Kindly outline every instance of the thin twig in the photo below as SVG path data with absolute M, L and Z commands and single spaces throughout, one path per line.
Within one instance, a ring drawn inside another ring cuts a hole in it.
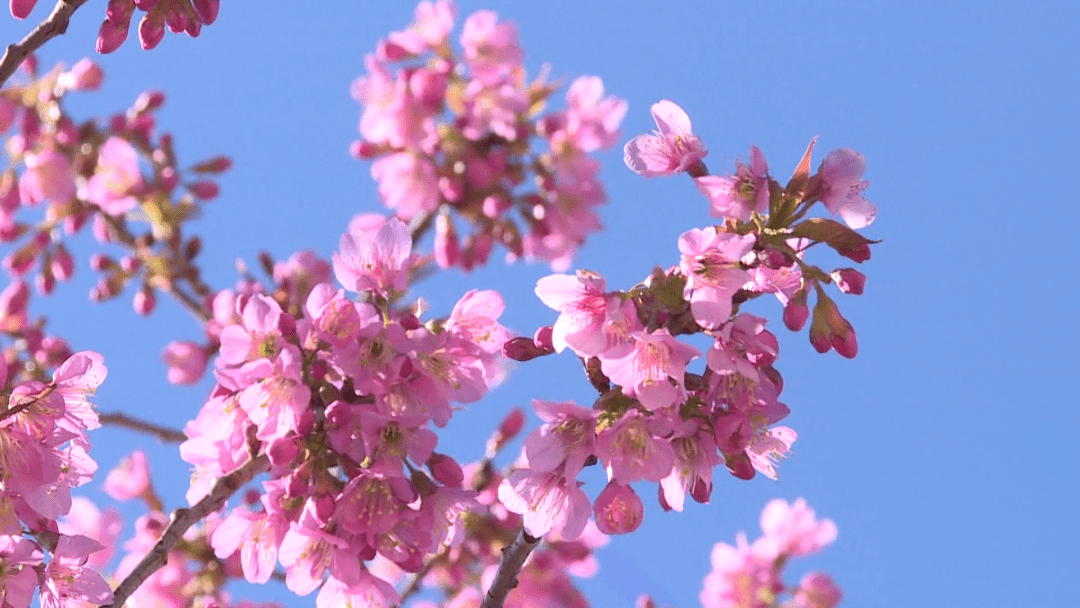
M 66 32 L 72 15 L 79 8 L 88 0 L 58 0 L 51 13 L 18 43 L 9 44 L 3 56 L 0 60 L 0 88 L 13 75 L 19 66 L 29 55 L 37 50 L 49 40 Z
M 166 443 L 182 443 L 188 439 L 184 433 L 174 429 L 162 426 L 136 418 L 120 412 L 99 413 L 99 420 L 104 424 L 116 426 L 148 434 L 153 436 Z
M 494 579 L 482 603 L 480 608 L 503 608 L 505 600 L 509 592 L 518 585 L 517 577 L 526 559 L 541 539 L 529 536 L 525 531 L 521 530 L 511 545 L 503 549 L 502 558 Z
M 189 508 L 179 508 L 174 511 L 168 526 L 152 549 L 139 563 L 135 568 L 115 589 L 113 601 L 107 608 L 120 608 L 144 581 L 167 562 L 169 552 L 178 543 L 189 528 L 223 506 L 227 499 L 256 476 L 269 468 L 270 464 L 267 455 L 261 455 L 245 463 L 236 470 L 217 480 L 208 495 Z

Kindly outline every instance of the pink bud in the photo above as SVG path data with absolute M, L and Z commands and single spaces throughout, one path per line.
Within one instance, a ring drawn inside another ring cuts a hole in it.
M 17 19 L 24 19 L 29 16 L 36 4 L 36 0 L 11 0 L 10 5 L 11 15 Z
M 39 294 L 47 296 L 52 294 L 55 288 L 56 282 L 56 277 L 45 267 L 36 277 L 35 282 L 36 288 Z
M 786 326 L 792 331 L 800 331 L 805 324 L 809 316 L 809 309 L 805 302 L 801 303 L 791 300 L 785 307 L 783 311 L 783 319 Z
M 142 262 L 139 258 L 131 256 L 123 256 L 120 260 L 119 266 L 125 273 L 131 274 L 138 270 L 142 266 Z
M 55 250 L 50 266 L 52 274 L 60 281 L 66 281 L 70 279 L 74 272 L 74 261 L 71 255 L 63 244 L 59 244 Z
M 166 24 L 170 31 L 174 33 L 180 33 L 186 31 L 189 26 L 189 17 L 186 10 L 174 10 L 171 12 L 166 14 L 165 19 Z
M 632 488 L 610 481 L 598 496 L 594 504 L 594 515 L 597 528 L 605 534 L 625 534 L 635 531 L 643 521 L 643 504 Z
M 427 465 L 434 478 L 445 486 L 455 488 L 461 488 L 464 478 L 464 474 L 460 465 L 451 457 L 442 454 L 434 453 L 429 459 Z
M 189 185 L 189 189 L 193 195 L 202 200 L 210 200 L 216 198 L 220 192 L 220 188 L 215 182 L 208 180 L 200 180 Z
M 449 268 L 454 266 L 459 258 L 460 250 L 456 232 L 449 216 L 445 214 L 439 214 L 436 219 L 434 243 L 434 251 L 435 259 L 440 268 Z
M 193 0 L 193 6 L 199 19 L 203 24 L 210 25 L 215 21 L 218 15 L 220 6 L 220 0 Z
M 502 347 L 502 352 L 504 356 L 512 360 L 524 362 L 546 355 L 553 353 L 553 349 L 549 351 L 538 347 L 533 340 L 527 337 L 518 337 L 505 341 Z
M 99 54 L 108 54 L 113 52 L 119 48 L 127 39 L 129 22 L 119 23 L 115 23 L 107 19 L 101 25 L 96 43 L 96 49 Z
M 294 438 L 279 437 L 273 440 L 267 450 L 267 454 L 272 464 L 276 466 L 286 466 L 293 462 L 299 453 L 299 446 Z
M 830 299 L 819 293 L 818 301 L 815 306 L 810 331 L 810 340 L 815 349 L 822 354 L 833 348 L 841 356 L 848 358 L 856 357 L 857 352 L 857 342 L 855 332 L 852 326 L 840 313 L 834 302 Z
M 362 140 L 353 142 L 350 146 L 350 154 L 360 160 L 367 160 L 372 158 L 379 153 L 379 148 L 376 144 Z
M 16 105 L 5 97 L 0 96 L 0 134 L 5 133 L 9 130 L 14 123 L 16 110 L 17 109 Z
M 802 608 L 835 608 L 840 602 L 843 596 L 842 592 L 827 574 L 813 572 L 805 575 L 802 579 L 798 588 L 793 595 L 797 605 Z
M 213 173 L 220 173 L 229 170 L 233 164 L 230 157 L 221 155 L 202 162 L 195 166 L 194 171 L 198 172 Z
M 136 114 L 141 114 L 153 111 L 161 107 L 164 103 L 166 98 L 165 93 L 159 90 L 151 90 L 144 92 L 138 96 L 132 108 Z
M 523 428 L 525 421 L 525 415 L 523 410 L 519 407 L 515 407 L 503 420 L 499 427 L 498 433 L 509 440 L 516 436 Z
M 135 295 L 133 299 L 133 306 L 137 314 L 144 316 L 151 314 L 156 306 L 156 297 L 152 289 L 144 285 Z
M 146 13 L 140 22 L 139 27 L 139 36 L 141 45 L 144 50 L 150 50 L 156 47 L 164 37 L 164 23 L 162 18 L 153 13 Z
M 151 11 L 157 4 L 159 0 L 133 0 L 135 7 L 145 12 Z
M 864 290 L 866 278 L 864 274 L 854 269 L 846 268 L 833 271 L 830 276 L 842 292 L 860 296 Z
M 95 62 L 86 57 L 78 62 L 68 71 L 62 74 L 58 79 L 58 84 L 70 90 L 91 91 L 99 89 L 103 79 L 104 73 L 102 68 Z
M 171 383 L 177 385 L 192 385 L 197 383 L 202 377 L 206 369 L 208 357 L 205 349 L 196 343 L 188 341 L 178 342 L 174 341 L 168 345 L 161 356 L 168 368 L 167 380 Z

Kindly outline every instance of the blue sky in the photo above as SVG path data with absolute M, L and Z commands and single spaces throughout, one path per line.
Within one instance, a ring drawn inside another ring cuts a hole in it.
M 487 7 L 516 22 L 531 74 L 547 63 L 560 76 L 600 75 L 609 91 L 629 101 L 622 140 L 653 129 L 649 106 L 666 97 L 684 106 L 710 151 L 707 161 L 714 173 L 729 169 L 756 143 L 779 178 L 786 178 L 810 139 L 819 134 L 817 162 L 831 149 L 851 146 L 867 156 L 868 196 L 881 210 L 868 236 L 883 240 L 863 269 L 869 276 L 865 295 L 838 300 L 860 336 L 856 360 L 814 353 L 805 336 L 783 330 L 777 305 L 766 306 L 780 341 L 788 420 L 801 436 L 778 481 L 741 482 L 718 471 L 711 505 L 690 504 L 684 513 L 660 513 L 651 487 L 638 488 L 649 509 L 642 529 L 602 549 L 600 574 L 582 584 L 596 606 L 627 606 L 642 591 L 671 606 L 695 606 L 713 542 L 732 542 L 738 529 L 757 533 L 757 514 L 770 497 L 804 497 L 841 530 L 835 546 L 793 567 L 793 580 L 806 568 L 827 569 L 846 591 L 846 606 L 1063 606 L 1075 600 L 1080 489 L 1074 438 L 1080 427 L 1076 374 L 1078 323 L 1074 187 L 1080 121 L 1076 117 L 1079 8 L 1066 2 L 892 3 L 577 2 L 556 0 L 542 3 L 458 3 L 459 17 Z M 156 51 L 144 52 L 132 40 L 115 54 L 98 58 L 108 73 L 102 93 L 73 96 L 68 107 L 81 116 L 121 111 L 144 89 L 161 88 L 170 95 L 160 125 L 174 133 L 184 162 L 229 153 L 236 163 L 199 225 L 207 274 L 219 288 L 233 285 L 235 259 L 253 261 L 262 248 L 281 258 L 306 247 L 328 256 L 353 213 L 379 209 L 368 166 L 347 156 L 360 112 L 347 91 L 379 37 L 411 20 L 412 4 L 383 2 L 260 3 L 257 12 L 230 1 L 197 41 L 169 34 Z M 169 387 L 158 354 L 169 340 L 198 338 L 198 326 L 166 303 L 150 320 L 133 317 L 127 298 L 96 307 L 85 300 L 93 275 L 82 265 L 76 279 L 40 308 L 53 314 L 51 327 L 77 347 L 101 351 L 111 372 L 97 399 L 102 410 L 124 409 L 177 427 L 195 414 L 206 389 Z M 582 249 L 575 266 L 601 271 L 612 286 L 629 287 L 657 265 L 674 264 L 678 234 L 709 223 L 706 205 L 687 178 L 643 180 L 625 169 L 616 150 L 602 157 L 610 201 L 601 215 L 607 229 Z M 521 365 L 506 384 L 456 418 L 441 446 L 465 460 L 476 458 L 498 413 L 536 398 L 590 400 L 590 389 L 570 356 Z M 472 287 L 501 289 L 508 301 L 507 323 L 525 334 L 555 318 L 531 293 L 546 267 L 496 264 L 482 272 L 433 280 L 421 288 L 436 311 L 448 312 L 460 292 Z M 42 65 L 89 56 L 105 4 L 94 0 L 77 13 L 68 34 L 41 53 Z M 158 484 L 177 506 L 188 472 L 173 448 L 154 448 L 150 455 Z M 133 448 L 154 442 L 122 431 L 102 430 L 95 437 L 97 459 L 106 470 Z M 20 38 L 29 25 L 0 17 L 0 42 Z M 592 497 L 602 488 L 598 477 L 585 487 Z M 284 594 L 284 588 L 259 591 L 261 598 Z M 289 605 L 314 605 L 312 595 Z

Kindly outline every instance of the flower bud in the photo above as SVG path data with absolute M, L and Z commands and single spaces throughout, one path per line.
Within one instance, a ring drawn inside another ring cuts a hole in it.
M 859 295 L 863 294 L 866 278 L 864 274 L 854 269 L 849 268 L 833 270 L 830 276 L 840 290 L 844 293 Z
M 621 485 L 611 480 L 598 496 L 594 504 L 594 515 L 597 528 L 605 534 L 625 534 L 635 531 L 643 521 L 643 505 L 641 500 L 630 486 Z
M 95 62 L 87 58 L 84 58 L 79 61 L 68 71 L 60 75 L 58 79 L 58 84 L 63 87 L 70 90 L 89 91 L 93 91 L 100 88 L 104 74 L 103 69 Z

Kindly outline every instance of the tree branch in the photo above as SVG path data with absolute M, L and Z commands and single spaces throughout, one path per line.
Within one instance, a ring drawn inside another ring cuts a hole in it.
M 268 457 L 264 454 L 250 460 L 236 470 L 218 479 L 205 497 L 189 508 L 179 508 L 173 512 L 168 526 L 152 549 L 126 578 L 118 584 L 114 592 L 113 603 L 106 608 L 120 608 L 145 580 L 167 562 L 169 551 L 175 546 L 189 528 L 223 506 L 227 499 L 261 472 L 266 471 L 270 465 Z
M 542 539 L 530 537 L 523 529 L 518 534 L 514 541 L 510 546 L 503 549 L 502 559 L 490 588 L 484 598 L 481 608 L 502 608 L 509 592 L 518 585 L 517 576 L 529 554 Z
M 140 432 L 154 436 L 165 443 L 182 443 L 189 438 L 182 432 L 129 416 L 120 412 L 99 413 L 99 420 L 104 424 L 116 426 Z
M 66 32 L 71 17 L 76 10 L 88 0 L 58 0 L 51 13 L 18 43 L 9 44 L 3 56 L 0 60 L 0 88 L 12 76 L 18 67 L 29 55 L 37 50 L 49 40 Z

